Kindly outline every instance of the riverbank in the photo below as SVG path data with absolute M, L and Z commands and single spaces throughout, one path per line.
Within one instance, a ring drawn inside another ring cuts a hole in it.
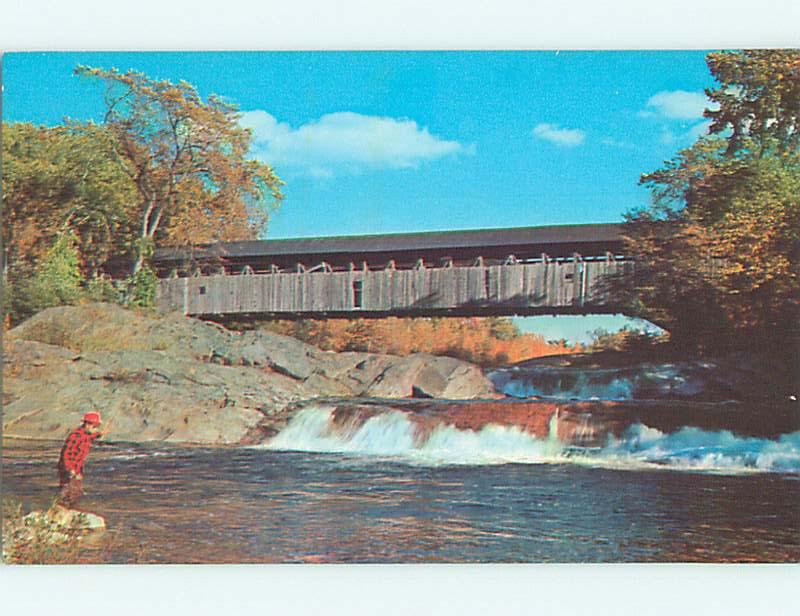
M 4 341 L 4 435 L 13 439 L 62 439 L 87 410 L 100 410 L 106 420 L 114 419 L 114 439 L 131 442 L 163 442 L 228 445 L 246 442 L 267 426 L 291 404 L 320 397 L 349 397 L 474 399 L 499 397 L 479 367 L 456 359 L 419 354 L 402 357 L 382 354 L 326 352 L 286 336 L 263 331 L 233 332 L 221 326 L 175 314 L 158 317 L 121 308 L 110 303 L 48 308 L 6 334 Z
M 504 368 L 510 378 L 542 388 L 553 386 L 554 396 L 504 397 L 479 367 L 446 357 L 325 352 L 297 340 L 267 332 L 237 332 L 179 315 L 153 316 L 97 304 L 47 310 L 9 333 L 4 342 L 4 492 L 20 499 L 8 530 L 23 543 L 38 538 L 20 525 L 27 511 L 47 511 L 58 491 L 54 465 L 64 436 L 88 409 L 99 409 L 114 425 L 108 441 L 92 449 L 82 508 L 105 518 L 108 529 L 49 552 L 49 528 L 41 528 L 42 541 L 8 559 L 23 562 L 254 562 L 710 562 L 795 561 L 800 422 L 796 404 L 783 400 L 734 398 L 755 378 L 743 370 L 733 386 L 711 386 L 725 365 L 703 359 L 636 362 L 623 355 L 553 357 Z

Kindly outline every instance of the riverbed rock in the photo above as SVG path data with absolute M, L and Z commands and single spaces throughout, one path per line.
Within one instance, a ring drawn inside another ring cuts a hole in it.
M 48 526 L 56 540 L 67 536 L 71 532 L 92 532 L 105 530 L 106 523 L 103 517 L 93 513 L 70 509 L 57 505 L 46 511 L 32 511 L 23 518 L 24 525 L 28 527 L 39 526 Z
M 488 391 L 483 381 L 484 377 L 482 372 L 478 367 L 456 359 L 419 353 L 411 355 L 388 364 L 374 379 L 361 394 L 365 396 L 391 398 L 401 398 L 414 397 L 460 399 L 496 397 L 493 391 Z
M 420 354 L 403 357 L 379 354 L 326 352 L 292 338 L 265 331 L 233 332 L 219 325 L 175 314 L 157 317 L 106 303 L 46 309 L 8 333 L 4 342 L 4 434 L 9 438 L 61 440 L 88 410 L 100 410 L 106 420 L 114 419 L 111 439 L 132 442 L 155 441 L 208 444 L 236 444 L 277 417 L 291 404 L 320 397 L 345 396 L 410 397 L 414 395 L 457 399 L 497 397 L 492 385 L 478 367 L 456 359 Z

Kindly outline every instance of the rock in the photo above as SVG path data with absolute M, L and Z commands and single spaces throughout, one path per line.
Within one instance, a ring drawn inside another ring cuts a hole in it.
M 96 514 L 70 509 L 57 505 L 47 511 L 33 511 L 22 518 L 26 527 L 48 525 L 55 534 L 55 538 L 60 539 L 59 533 L 66 535 L 70 531 L 91 532 L 105 530 L 106 526 L 104 518 Z
M 415 354 L 405 358 L 399 358 L 388 365 L 373 381 L 364 392 L 366 396 L 382 398 L 403 398 L 412 396 L 414 381 L 423 366 L 424 358 Z
M 369 387 L 392 363 L 398 361 L 398 357 L 374 354 L 352 352 L 336 353 L 330 352 L 325 354 L 320 358 L 319 371 L 325 377 L 337 380 L 347 385 L 355 396 L 366 396 Z
M 497 397 L 491 384 L 478 367 L 456 359 L 419 354 L 406 357 L 364 353 L 331 353 L 286 336 L 264 331 L 232 332 L 221 326 L 174 314 L 157 318 L 108 304 L 48 308 L 9 332 L 4 342 L 4 434 L 11 437 L 61 439 L 78 424 L 87 405 L 96 408 L 115 423 L 109 439 L 133 442 L 162 441 L 216 445 L 240 443 L 282 413 L 292 403 L 322 397 L 341 396 L 485 398 Z
M 439 398 L 463 400 L 481 398 L 497 398 L 501 397 L 495 390 L 492 383 L 478 366 L 449 357 L 433 357 L 432 361 L 436 369 L 442 376 L 444 380 L 444 387 L 435 389 L 428 392 L 434 397 Z
M 389 364 L 364 391 L 364 395 L 387 398 L 400 398 L 413 397 L 416 390 L 416 397 L 443 398 L 456 400 L 463 399 L 497 397 L 494 388 L 478 367 L 456 359 L 425 354 L 414 354 L 404 358 L 397 358 Z
M 424 365 L 417 374 L 412 385 L 412 397 L 419 398 L 434 398 L 446 388 L 447 384 L 447 380 L 434 365 Z
M 280 335 L 269 332 L 248 332 L 244 334 L 246 342 L 250 337 L 254 340 L 246 348 L 259 348 L 263 358 L 263 364 L 268 365 L 272 370 L 298 380 L 308 379 L 315 371 L 322 352 L 315 347 L 308 345 L 290 337 Z

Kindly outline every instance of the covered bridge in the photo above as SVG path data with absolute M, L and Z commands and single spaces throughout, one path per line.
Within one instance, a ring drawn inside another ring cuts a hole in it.
M 612 310 L 603 282 L 631 267 L 623 252 L 622 225 L 614 224 L 576 225 L 231 242 L 191 247 L 169 247 L 156 250 L 153 261 L 160 278 L 157 302 L 163 308 L 206 317 L 278 316 L 282 317 L 337 316 L 531 314 Z

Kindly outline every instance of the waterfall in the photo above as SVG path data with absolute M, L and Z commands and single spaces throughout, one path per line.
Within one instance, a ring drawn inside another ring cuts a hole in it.
M 429 430 L 421 430 L 413 414 L 386 407 L 359 425 L 339 425 L 333 421 L 334 407 L 310 406 L 299 411 L 282 431 L 262 447 L 277 450 L 346 454 L 383 460 L 390 459 L 404 463 L 434 466 L 443 465 L 538 464 L 571 464 L 635 470 L 644 468 L 729 473 L 764 472 L 800 473 L 800 431 L 783 435 L 776 439 L 740 437 L 728 431 L 708 431 L 693 427 L 684 427 L 672 433 L 665 433 L 640 423 L 629 426 L 620 437 L 609 436 L 605 446 L 589 448 L 566 444 L 559 440 L 559 410 L 550 416 L 548 436 L 539 439 L 516 426 L 506 426 L 488 423 L 478 430 L 459 429 L 442 421 Z
M 499 464 L 512 462 L 537 463 L 557 460 L 562 447 L 556 436 L 546 439 L 537 439 L 516 426 L 503 426 L 488 424 L 478 431 L 464 430 L 442 423 L 426 434 L 422 434 L 409 414 L 389 409 L 369 419 L 353 430 L 342 429 L 333 423 L 333 408 L 311 406 L 299 411 L 282 431 L 265 445 L 269 449 L 353 454 L 400 458 L 411 463 L 436 465 L 445 464 Z M 557 429 L 557 417 L 551 420 L 551 430 Z

